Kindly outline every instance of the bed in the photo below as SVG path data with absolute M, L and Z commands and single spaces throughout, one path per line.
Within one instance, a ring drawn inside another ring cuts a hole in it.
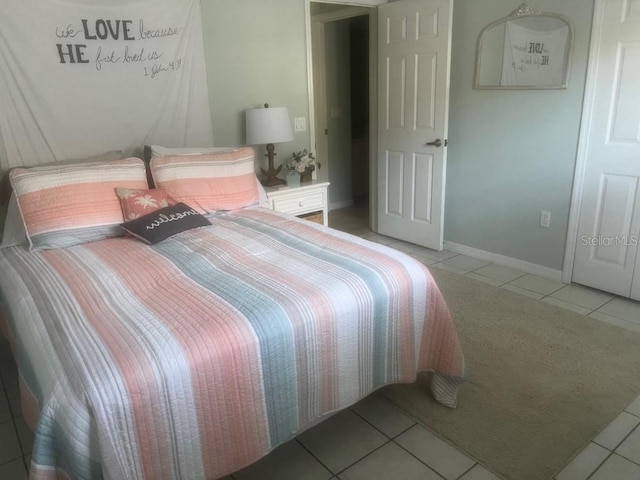
M 349 406 L 386 384 L 415 381 L 418 371 L 432 372 L 429 387 L 437 401 L 454 408 L 458 388 L 465 379 L 464 362 L 452 317 L 428 270 L 420 263 L 390 248 L 261 207 L 253 171 L 243 180 L 252 152 L 241 150 L 192 156 L 168 156 L 151 167 L 155 183 L 169 192 L 169 198 L 189 204 L 209 222 L 150 245 L 105 223 L 107 204 L 123 204 L 102 198 L 114 186 L 101 173 L 101 185 L 82 190 L 96 198 L 83 207 L 84 215 L 100 204 L 101 220 L 79 226 L 76 214 L 71 228 L 67 217 L 45 230 L 34 228 L 35 209 L 56 210 L 53 199 L 43 203 L 41 184 L 52 173 L 23 170 L 12 178 L 30 244 L 0 249 L 0 295 L 5 308 L 3 324 L 18 363 L 23 416 L 35 433 L 30 478 L 217 479 L 252 463 L 321 418 Z M 110 161 L 106 172 L 125 166 L 132 177 L 119 173 L 115 182 L 133 189 L 147 185 L 145 164 L 121 160 L 115 165 Z M 90 174 L 70 166 L 61 178 L 74 178 L 71 189 L 97 175 L 91 163 Z M 197 185 L 205 178 L 216 178 L 214 186 Z M 38 203 L 29 196 L 39 191 Z

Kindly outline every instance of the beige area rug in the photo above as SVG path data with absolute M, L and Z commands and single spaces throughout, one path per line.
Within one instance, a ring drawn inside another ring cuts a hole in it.
M 407 413 L 498 475 L 510 480 L 549 480 L 603 428 L 621 412 L 640 393 L 640 335 L 620 328 L 442 270 L 431 270 L 454 315 L 465 356 L 469 380 L 460 389 L 457 409 L 451 410 L 434 403 L 423 383 L 390 386 L 382 390 L 383 395 Z

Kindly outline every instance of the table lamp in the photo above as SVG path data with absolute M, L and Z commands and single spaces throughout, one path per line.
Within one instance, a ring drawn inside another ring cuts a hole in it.
M 267 103 L 263 108 L 246 110 L 246 138 L 247 144 L 252 145 L 266 144 L 268 163 L 268 170 L 260 169 L 266 178 L 260 182 L 265 186 L 271 186 L 285 183 L 284 179 L 278 178 L 282 165 L 275 168 L 274 164 L 275 148 L 273 143 L 281 143 L 293 141 L 293 135 L 289 113 L 287 107 L 270 107 Z

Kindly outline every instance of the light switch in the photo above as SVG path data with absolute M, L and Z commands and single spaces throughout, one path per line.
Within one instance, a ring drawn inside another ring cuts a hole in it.
M 294 117 L 294 128 L 295 132 L 303 132 L 307 130 L 306 123 L 306 117 Z

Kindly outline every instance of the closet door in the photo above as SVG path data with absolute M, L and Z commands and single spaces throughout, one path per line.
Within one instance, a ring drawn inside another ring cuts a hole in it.
M 638 246 L 640 231 L 640 107 L 640 0 L 607 0 L 597 2 L 594 21 L 592 55 L 596 55 L 593 96 L 585 100 L 585 115 L 589 116 L 588 128 L 582 134 L 588 137 L 584 180 L 576 250 L 572 281 L 624 296 L 640 299 L 640 270 L 638 258 Z

